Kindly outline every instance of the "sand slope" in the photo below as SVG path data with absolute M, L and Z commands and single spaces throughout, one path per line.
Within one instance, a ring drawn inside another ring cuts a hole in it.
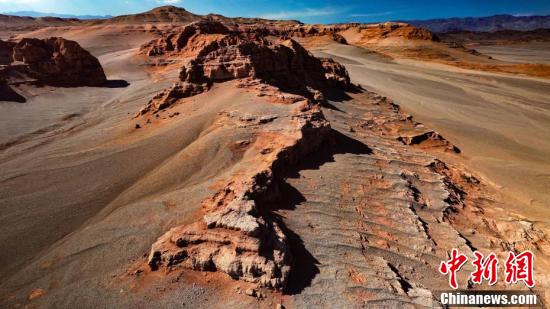
M 450 248 L 496 250 L 502 255 L 509 248 L 537 250 L 537 279 L 542 287 L 548 286 L 548 243 L 546 237 L 550 199 L 550 110 L 548 103 L 550 80 L 464 70 L 454 67 L 407 60 L 393 61 L 357 47 L 331 44 L 315 52 L 345 64 L 354 82 L 389 97 L 427 126 L 416 124 L 390 101 L 373 93 L 348 93 L 327 103 L 323 111 L 333 127 L 334 143 L 307 157 L 297 166 L 289 166 L 289 174 L 278 180 L 282 195 L 269 210 L 287 226 L 293 253 L 298 259 L 287 295 L 264 290 L 268 298 L 260 301 L 241 292 L 252 285 L 221 274 L 186 271 L 151 272 L 146 265 L 151 245 L 170 228 L 201 220 L 201 203 L 249 168 L 243 141 L 255 140 L 254 131 L 241 124 L 239 116 L 281 115 L 274 122 L 289 116 L 289 105 L 275 103 L 231 82 L 218 83 L 209 92 L 183 99 L 160 114 L 152 124 L 133 116 L 152 96 L 173 83 L 178 72 L 170 67 L 153 73 L 136 54 L 138 46 L 152 35 L 142 26 L 99 26 L 88 29 L 81 27 L 44 29 L 25 35 L 39 37 L 59 35 L 78 41 L 100 59 L 110 80 L 128 82 L 113 88 L 19 88 L 30 98 L 27 104 L 0 104 L 0 244 L 1 305 L 30 304 L 37 307 L 146 307 L 150 306 L 233 307 L 271 306 L 282 301 L 287 307 L 378 305 L 396 306 L 417 305 L 435 306 L 431 292 L 446 284 L 446 278 L 438 275 L 436 267 Z M 408 134 L 419 134 L 430 128 L 435 129 L 463 151 L 463 156 L 450 152 L 445 140 L 428 141 L 421 145 L 408 145 L 399 138 Z M 464 169 L 455 169 L 464 163 L 484 179 L 480 182 Z M 448 160 L 450 168 L 443 172 L 437 169 L 438 160 Z M 459 189 L 449 185 L 454 172 L 455 182 Z M 454 190 L 468 191 L 464 196 Z
M 340 45 L 332 45 L 318 53 L 324 56 L 333 56 L 346 65 L 353 80 L 372 90 L 395 99 L 405 109 L 421 121 L 435 128 L 453 141 L 463 150 L 471 165 L 482 172 L 488 179 L 525 204 L 533 206 L 529 209 L 543 219 L 550 201 L 550 141 L 547 137 L 550 133 L 550 106 L 548 100 L 550 93 L 550 81 L 520 76 L 496 74 L 462 70 L 447 66 L 411 61 L 390 61 L 379 57 L 360 48 Z

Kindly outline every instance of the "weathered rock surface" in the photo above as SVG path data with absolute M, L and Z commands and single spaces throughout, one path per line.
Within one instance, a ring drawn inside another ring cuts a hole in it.
M 13 60 L 23 62 L 26 66 L 26 73 L 40 82 L 46 84 L 57 86 L 97 86 L 103 84 L 106 80 L 105 74 L 98 60 L 76 42 L 57 37 L 53 37 L 46 39 L 39 39 L 25 38 L 18 42 L 13 47 Z
M 418 130 L 415 132 L 405 132 L 401 134 L 397 139 L 407 145 L 417 145 L 421 147 L 444 147 L 446 151 L 451 151 L 456 153 L 460 153 L 460 150 L 455 146 L 445 139 L 438 133 L 430 130 Z
M 172 105 L 181 98 L 192 96 L 208 89 L 212 83 L 241 78 L 241 86 L 270 96 L 295 94 L 287 103 L 297 105 L 290 117 L 296 120 L 291 128 L 284 128 L 286 138 L 282 139 L 269 135 L 258 137 L 252 147 L 257 153 L 249 158 L 253 170 L 231 179 L 224 188 L 203 202 L 204 214 L 201 221 L 173 228 L 154 243 L 147 262 L 152 270 L 181 267 L 200 271 L 221 271 L 234 278 L 277 289 L 287 289 L 293 267 L 301 268 L 301 253 L 291 246 L 287 229 L 274 212 L 273 205 L 283 204 L 287 198 L 279 185 L 286 170 L 333 138 L 327 122 L 313 102 L 324 100 L 324 90 L 332 88 L 345 89 L 350 86 L 349 76 L 343 66 L 331 59 L 316 59 L 294 40 L 268 37 L 261 32 L 231 30 L 219 23 L 198 22 L 143 46 L 143 53 L 155 57 L 162 55 L 163 59 L 184 59 L 177 84 L 154 97 L 140 113 L 157 112 Z M 422 149 L 437 150 L 455 150 L 454 146 L 436 133 L 425 128 L 399 112 L 398 107 L 389 101 L 383 100 L 372 108 L 361 110 L 362 120 L 352 131 L 374 132 L 374 136 L 381 134 L 384 147 L 407 148 L 418 146 L 420 164 L 429 165 L 431 160 L 420 155 Z M 434 299 L 422 280 L 409 289 L 395 263 L 373 253 L 366 263 L 377 273 L 383 273 L 383 277 L 369 282 L 368 289 L 392 289 L 402 296 L 380 295 L 401 302 L 429 303 Z M 417 220 L 416 210 L 411 204 L 400 211 L 396 205 L 383 210 L 384 203 L 391 201 L 381 197 L 378 202 L 381 211 L 394 214 L 396 221 L 416 222 L 405 233 L 421 233 L 410 251 L 399 247 L 409 259 L 414 257 L 415 249 L 432 255 L 435 249 L 422 220 Z M 395 188 L 404 187 L 403 191 L 396 194 L 415 201 L 415 171 L 396 174 Z M 445 225 L 436 230 L 445 237 L 441 240 L 469 249 L 457 232 Z M 361 283 L 373 273 L 362 274 L 360 268 L 345 268 L 342 273 L 348 272 Z M 435 188 L 429 194 L 445 199 L 458 194 L 445 191 L 443 181 L 440 188 Z M 383 169 L 392 164 L 381 159 L 373 159 L 358 153 L 357 156 Z M 270 123 L 275 117 L 263 121 L 238 117 L 242 125 Z M 434 205 L 440 213 L 437 217 L 439 221 L 449 206 L 442 201 Z M 389 150 L 383 154 L 396 160 L 398 156 Z M 355 208 L 359 215 L 366 213 L 367 209 Z M 364 237 L 358 245 L 364 247 L 368 245 Z M 331 192 L 329 183 L 320 192 Z M 330 261 L 337 269 L 340 262 Z M 380 180 L 384 185 L 393 180 Z M 329 170 L 329 174 L 344 175 Z M 426 269 L 421 262 L 416 267 Z M 437 258 L 431 257 L 427 261 L 434 262 Z M 367 150 L 365 144 L 358 152 Z M 345 171 L 349 167 L 337 167 Z
M 342 65 L 330 59 L 317 59 L 294 40 L 270 37 L 263 30 L 253 31 L 249 29 L 245 31 L 237 30 L 231 30 L 219 22 L 207 21 L 201 21 L 187 26 L 142 46 L 142 53 L 152 56 L 164 55 L 165 58 L 184 58 L 184 64 L 180 69 L 179 82 L 198 85 L 209 85 L 215 82 L 247 78 L 258 79 L 268 84 L 278 87 L 283 91 L 304 96 L 310 99 L 320 101 L 324 100 L 323 91 L 331 87 L 348 88 L 350 84 L 348 73 Z M 151 111 L 155 112 L 170 105 L 173 101 L 195 93 L 195 91 L 167 91 L 173 95 L 169 99 L 165 96 L 154 98 L 140 113 Z M 209 89 L 203 86 L 191 86 L 184 84 L 172 88 L 198 89 L 196 88 Z
M 13 74 L 26 77 L 29 81 L 33 81 L 43 84 L 55 86 L 71 87 L 76 86 L 98 86 L 103 84 L 106 80 L 105 74 L 98 60 L 76 42 L 57 37 L 53 37 L 46 39 L 25 38 L 17 42 L 8 42 L 0 41 L 0 63 L 6 66 L 3 74 L 5 79 L 9 81 Z
M 0 101 L 9 101 L 24 102 L 25 98 L 20 95 L 11 88 L 12 85 L 21 84 L 37 84 L 64 87 L 91 86 L 99 86 L 104 84 L 107 80 L 102 67 L 98 60 L 76 42 L 57 37 L 52 37 L 47 39 L 24 38 L 18 42 L 4 41 L 0 40 L 0 83 L 2 90 Z
M 205 91 L 209 88 L 207 84 L 202 85 L 183 82 L 184 83 L 176 83 L 170 88 L 164 90 L 154 96 L 145 107 L 141 109 L 138 115 L 143 115 L 150 111 L 159 111 L 164 109 L 170 106 L 175 103 L 178 99 L 192 96 L 196 95 Z
M 335 307 L 350 308 L 379 307 L 398 308 L 441 307 L 434 292 L 448 286 L 448 278 L 440 274 L 437 268 L 454 247 L 471 258 L 473 251 L 496 252 L 500 259 L 505 259 L 508 250 L 533 250 L 544 264 L 550 248 L 546 234 L 526 220 L 521 220 L 498 206 L 507 203 L 490 188 L 460 166 L 445 163 L 437 157 L 443 157 L 452 162 L 460 156 L 446 152 L 449 146 L 442 142 L 425 148 L 418 144 L 408 144 L 398 139 L 406 132 L 408 136 L 424 135 L 427 129 L 413 121 L 390 100 L 369 92 L 351 95 L 354 99 L 334 104 L 337 109 L 325 113 L 333 129 L 341 134 L 335 140 L 336 146 L 303 159 L 303 164 L 297 166 L 285 178 L 283 198 L 274 205 L 283 205 L 277 212 L 294 235 L 290 242 L 295 263 L 291 270 L 287 292 L 292 295 L 294 307 Z M 468 279 L 473 267 L 469 262 L 459 274 L 460 288 L 478 288 L 468 286 Z M 539 282 L 545 281 L 547 276 L 539 272 Z M 499 282 L 499 288 L 504 288 L 504 284 Z
M 289 165 L 295 164 L 300 158 L 318 149 L 323 142 L 330 138 L 330 129 L 318 107 L 306 101 L 296 106 L 285 121 L 289 121 L 289 127 L 285 128 L 282 136 L 280 132 L 261 132 L 252 147 L 256 153 L 249 154 L 247 165 L 253 167 L 250 171 L 232 180 L 212 197 L 203 202 L 205 213 L 201 221 L 188 225 L 173 228 L 153 244 L 148 263 L 154 271 L 160 267 L 173 267 L 177 266 L 204 271 L 221 271 L 236 279 L 252 282 L 262 286 L 280 289 L 285 288 L 293 260 L 287 237 L 287 233 L 279 220 L 268 206 L 268 201 L 278 198 L 277 180 Z M 257 123 L 265 123 L 275 120 L 271 118 Z
M 8 65 L 12 63 L 13 61 L 13 48 L 15 44 L 14 42 L 4 41 L 0 40 L 0 65 Z
M 349 31 L 354 31 L 361 35 L 360 40 L 364 42 L 367 41 L 384 39 L 389 38 L 404 38 L 410 40 L 433 41 L 439 41 L 439 38 L 434 34 L 428 30 L 405 23 L 385 22 L 386 23 L 372 24 L 343 24 L 338 27 L 338 32 Z
M 2 75 L 0 70 L 0 101 L 4 101 L 19 102 L 21 103 L 26 101 L 26 99 L 15 91 L 9 86 L 7 82 Z
M 201 34 L 225 34 L 229 33 L 229 29 L 219 22 L 213 22 L 199 21 L 184 27 L 179 28 L 179 30 L 168 33 L 157 39 L 151 41 L 141 46 L 141 52 L 151 56 L 163 55 L 172 52 L 178 52 L 186 48 L 190 40 Z
M 214 83 L 240 78 L 240 87 L 256 90 L 259 96 L 267 96 L 278 102 L 296 105 L 290 115 L 291 123 L 284 128 L 284 138 L 278 137 L 279 133 L 261 133 L 252 146 L 258 153 L 250 156 L 252 170 L 232 180 L 210 199 L 204 201 L 205 213 L 201 221 L 172 229 L 153 244 L 148 263 L 153 270 L 163 267 L 181 267 L 205 271 L 222 271 L 233 278 L 256 283 L 261 286 L 279 289 L 285 288 L 293 260 L 284 228 L 266 205 L 279 194 L 276 183 L 286 167 L 295 163 L 305 155 L 316 150 L 322 142 L 330 138 L 329 127 L 318 107 L 312 102 L 324 100 L 324 91 L 333 87 L 345 89 L 351 85 L 346 68 L 331 59 L 317 59 L 294 40 L 270 37 L 264 31 L 240 30 L 231 30 L 219 22 L 201 21 L 187 26 L 142 46 L 142 52 L 151 57 L 161 56 L 165 59 L 184 59 L 177 84 L 155 96 L 138 114 L 155 113 L 172 105 L 180 99 L 195 95 L 208 89 Z M 238 117 L 241 126 L 258 125 L 282 120 L 275 116 L 256 119 Z M 234 117 L 229 112 L 226 117 Z
M 302 26 L 289 30 L 285 30 L 273 31 L 279 35 L 285 35 L 289 37 L 301 38 L 322 37 L 328 37 L 333 41 L 342 44 L 348 44 L 345 38 L 341 35 L 337 33 L 339 27 L 323 26 L 313 26 Z

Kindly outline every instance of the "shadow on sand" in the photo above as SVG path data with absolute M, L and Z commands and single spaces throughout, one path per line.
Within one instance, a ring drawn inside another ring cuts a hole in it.
M 0 85 L 0 101 L 4 101 L 22 103 L 26 102 L 26 99 L 14 90 L 8 85 L 4 84 L 5 85 Z
M 99 87 L 110 88 L 125 88 L 129 86 L 131 84 L 124 80 L 107 80 L 104 84 Z
M 365 144 L 359 141 L 349 137 L 335 130 L 331 130 L 331 136 L 323 146 L 317 151 L 304 158 L 294 167 L 287 170 L 276 185 L 278 193 L 276 200 L 268 202 L 270 211 L 269 217 L 273 219 L 281 228 L 287 237 L 293 258 L 293 266 L 284 293 L 290 295 L 295 295 L 300 293 L 311 284 L 314 278 L 320 273 L 319 262 L 306 247 L 302 238 L 285 224 L 284 217 L 277 211 L 282 210 L 293 211 L 302 204 L 307 201 L 306 197 L 297 189 L 284 180 L 290 178 L 299 178 L 300 171 L 305 170 L 319 169 L 324 164 L 328 162 L 334 162 L 334 155 L 347 153 L 358 154 L 371 154 L 372 150 Z

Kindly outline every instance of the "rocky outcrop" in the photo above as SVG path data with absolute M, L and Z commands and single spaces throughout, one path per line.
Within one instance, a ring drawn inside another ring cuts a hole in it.
M 417 145 L 421 147 L 428 148 L 439 148 L 444 149 L 448 151 L 456 153 L 460 153 L 460 149 L 452 144 L 438 133 L 430 130 L 418 130 L 418 128 L 416 132 L 406 132 L 400 135 L 397 139 L 407 145 Z
M 141 52 L 146 54 L 149 56 L 154 56 L 163 55 L 172 52 L 177 52 L 185 49 L 192 38 L 202 34 L 225 34 L 229 32 L 229 28 L 218 22 L 199 21 L 178 29 L 177 31 L 169 33 L 157 39 L 151 41 L 141 46 Z
M 411 40 L 420 40 L 435 41 L 439 41 L 439 38 L 434 34 L 428 30 L 423 28 L 417 27 L 410 25 L 395 24 L 391 23 L 383 24 L 382 29 L 390 28 L 390 32 L 384 35 L 391 37 L 392 36 L 396 36 L 405 38 Z
M 163 110 L 168 107 L 175 103 L 178 99 L 193 96 L 201 93 L 209 89 L 207 84 L 202 85 L 187 83 L 175 83 L 172 87 L 164 90 L 157 94 L 150 100 L 146 106 L 141 109 L 138 113 L 138 115 L 142 115 L 152 111 L 158 111 Z
M 314 37 L 327 37 L 336 42 L 342 44 L 348 44 L 345 38 L 341 35 L 337 33 L 338 29 L 337 27 L 314 26 L 308 25 L 310 26 L 303 26 L 293 29 L 280 31 L 285 35 L 289 37 L 305 38 Z
M 13 48 L 15 44 L 16 43 L 10 42 L 8 40 L 8 42 L 0 40 L 0 65 L 8 65 L 12 63 L 13 61 Z
M 13 61 L 19 61 L 26 65 L 19 70 L 24 70 L 26 74 L 35 79 L 40 83 L 57 86 L 97 86 L 103 84 L 106 80 L 105 74 L 98 60 L 76 42 L 57 37 L 43 39 L 25 38 L 16 43 L 13 47 Z
M 294 165 L 308 154 L 318 150 L 321 144 L 332 138 L 330 127 L 315 102 L 324 100 L 326 89 L 345 89 L 350 86 L 350 79 L 345 68 L 334 60 L 315 58 L 293 39 L 275 38 L 261 30 L 233 30 L 213 22 L 200 22 L 186 27 L 145 45 L 141 51 L 149 56 L 182 62 L 178 83 L 153 98 L 140 114 L 155 113 L 171 106 L 181 98 L 194 95 L 208 89 L 213 83 L 236 79 L 248 90 L 257 88 L 262 93 L 289 93 L 294 97 L 286 103 L 295 106 L 289 115 L 259 119 L 239 118 L 239 125 L 270 125 L 274 122 L 290 121 L 269 132 L 261 131 L 256 133 L 256 139 L 250 145 L 241 163 L 249 168 L 230 178 L 223 188 L 204 201 L 202 219 L 193 223 L 173 228 L 162 236 L 152 245 L 148 260 L 151 270 L 180 268 L 204 271 L 220 271 L 233 278 L 276 289 L 285 289 L 295 262 L 290 245 L 290 233 L 273 211 L 284 190 L 279 188 L 284 170 Z M 374 110 L 370 116 L 367 111 L 364 116 L 370 119 L 360 130 L 382 130 L 397 137 L 402 143 L 433 147 L 449 147 L 445 140 L 411 123 L 404 131 L 402 122 L 411 120 L 400 115 L 396 105 L 387 103 L 388 114 L 380 115 Z M 422 239 L 422 246 L 430 241 Z M 389 275 L 395 272 L 387 267 Z
M 349 85 L 349 78 L 344 67 L 333 61 L 317 59 L 296 42 L 292 40 L 269 41 L 264 38 L 243 39 L 237 36 L 229 36 L 213 42 L 205 48 L 181 70 L 180 80 L 195 83 L 207 82 L 208 83 L 248 77 L 258 78 L 275 85 L 289 92 L 297 91 L 307 95 L 330 87 L 332 83 L 341 83 L 344 87 Z M 324 67 L 323 62 L 331 62 Z M 334 76 L 337 74 L 343 74 L 343 76 Z M 327 72 L 331 79 L 327 79 Z
M 249 169 L 232 178 L 225 187 L 203 202 L 204 214 L 201 220 L 194 223 L 173 228 L 157 240 L 152 246 L 148 262 L 151 269 L 182 267 L 195 270 L 224 272 L 233 278 L 276 289 L 284 289 L 293 263 L 287 232 L 269 206 L 280 194 L 278 184 L 284 170 L 309 153 L 318 149 L 323 142 L 330 138 L 330 128 L 316 101 L 324 100 L 324 91 L 333 87 L 344 89 L 350 86 L 349 76 L 344 67 L 331 59 L 317 59 L 294 40 L 274 37 L 263 31 L 229 29 L 219 22 L 202 21 L 187 26 L 142 46 L 142 53 L 157 59 L 182 61 L 178 82 L 154 97 L 138 114 L 156 113 L 172 105 L 181 98 L 195 95 L 210 88 L 214 83 L 236 79 L 240 80 L 237 86 L 257 91 L 259 96 L 268 96 L 268 102 L 286 103 L 292 111 L 284 117 L 268 117 L 253 119 L 239 117 L 239 123 L 259 126 L 274 122 L 283 123 L 276 130 L 257 132 L 255 141 L 250 145 L 244 160 Z M 230 112 L 225 117 L 233 117 Z
M 325 73 L 325 77 L 331 86 L 337 87 L 343 85 L 349 85 L 351 84 L 349 76 L 344 66 L 330 58 L 320 58 Z
M 0 86 L 2 90 L 0 101 L 9 101 L 24 102 L 26 99 L 13 90 L 10 86 L 21 84 L 35 84 L 65 87 L 90 86 L 99 86 L 104 84 L 107 80 L 102 67 L 98 60 L 76 42 L 57 37 L 52 37 L 47 39 L 24 38 L 17 42 L 0 40 Z
M 184 58 L 185 62 L 180 71 L 179 82 L 184 84 L 174 86 L 170 97 L 162 96 L 156 97 L 142 110 L 142 114 L 148 111 L 155 112 L 170 105 L 175 100 L 195 93 L 195 91 L 179 91 L 176 89 L 209 89 L 203 85 L 235 79 L 252 78 L 277 87 L 283 91 L 304 96 L 309 99 L 320 101 L 324 100 L 323 90 L 333 87 L 346 88 L 350 86 L 349 76 L 344 66 L 330 59 L 317 59 L 293 39 L 273 38 L 261 29 L 257 31 L 249 29 L 245 31 L 229 29 L 219 22 L 209 21 L 201 21 L 187 26 L 173 33 L 168 33 L 163 37 L 143 45 L 141 49 L 142 53 L 151 56 L 164 55 L 164 58 Z M 190 86 L 190 84 L 202 86 Z
M 99 86 L 105 83 L 107 79 L 98 60 L 76 42 L 61 38 L 53 37 L 48 39 L 34 39 L 24 38 L 18 42 L 4 41 L 0 40 L 0 76 L 2 92 L 0 101 L 10 101 L 23 102 L 26 100 L 9 86 L 17 84 L 37 84 L 64 87 L 93 86 Z
M 306 102 L 296 107 L 290 116 L 290 129 L 286 127 L 283 138 L 278 138 L 278 133 L 265 133 L 257 138 L 252 148 L 259 152 L 243 160 L 249 160 L 250 166 L 256 166 L 250 172 L 233 179 L 222 189 L 203 203 L 205 213 L 201 220 L 192 224 L 176 227 L 162 236 L 153 244 L 149 257 L 148 264 L 153 271 L 163 267 L 181 267 L 203 271 L 221 271 L 236 279 L 254 283 L 266 287 L 281 289 L 285 287 L 293 262 L 293 258 L 289 246 L 287 233 L 268 205 L 280 194 L 277 186 L 278 181 L 287 166 L 294 164 L 301 158 L 319 148 L 322 142 L 330 137 L 330 128 L 318 106 Z M 267 156 L 265 160 L 257 161 L 258 159 Z
M 381 40 L 392 38 L 400 38 L 408 40 L 423 41 L 439 41 L 439 38 L 434 34 L 428 30 L 410 25 L 406 23 L 386 22 L 387 23 L 371 24 L 347 24 L 337 25 L 336 28 L 337 33 L 350 38 L 347 43 L 354 44 L 362 44 L 375 43 Z
M 4 101 L 17 102 L 22 103 L 26 101 L 26 99 L 15 91 L 10 87 L 5 79 L 2 75 L 2 71 L 0 71 L 0 101 Z
M 192 13 L 182 8 L 170 5 L 158 7 L 146 12 L 135 14 L 118 16 L 107 19 L 94 21 L 94 24 L 133 24 L 156 23 L 165 23 L 182 24 L 196 21 L 202 18 L 201 16 Z

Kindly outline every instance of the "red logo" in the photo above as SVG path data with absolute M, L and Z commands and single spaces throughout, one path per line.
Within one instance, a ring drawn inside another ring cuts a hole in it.
M 449 282 L 450 286 L 454 289 L 458 289 L 456 274 L 460 269 L 464 265 L 468 259 L 464 254 L 459 254 L 457 249 L 452 249 L 451 256 L 450 260 L 441 262 L 439 269 L 440 272 L 445 275 L 449 274 Z
M 471 273 L 471 281 L 476 284 L 481 284 L 483 280 L 487 280 L 490 286 L 496 284 L 498 277 L 498 266 L 499 262 L 497 258 L 495 253 L 490 253 L 485 259 L 482 253 L 476 251 L 474 252 L 475 260 L 471 263 L 475 266 L 475 271 Z
M 509 253 L 505 263 L 505 283 L 509 285 L 516 284 L 522 280 L 527 286 L 531 288 L 535 286 L 535 282 L 533 277 L 534 261 L 534 256 L 532 252 L 528 250 L 516 255 L 513 251 Z M 470 280 L 475 284 L 482 284 L 485 280 L 491 286 L 498 282 L 499 262 L 494 251 L 485 256 L 479 251 L 475 251 L 472 263 L 474 270 L 470 275 Z M 449 284 L 451 288 L 458 289 L 457 274 L 468 260 L 467 256 L 461 253 L 456 249 L 452 249 L 449 260 L 440 262 L 439 271 L 441 274 L 449 276 Z
M 523 281 L 529 287 L 534 287 L 535 283 L 533 278 L 534 258 L 534 254 L 530 251 L 525 251 L 520 254 L 516 255 L 512 252 L 510 252 L 506 261 L 506 273 L 505 282 L 508 284 L 515 284 L 519 281 Z

